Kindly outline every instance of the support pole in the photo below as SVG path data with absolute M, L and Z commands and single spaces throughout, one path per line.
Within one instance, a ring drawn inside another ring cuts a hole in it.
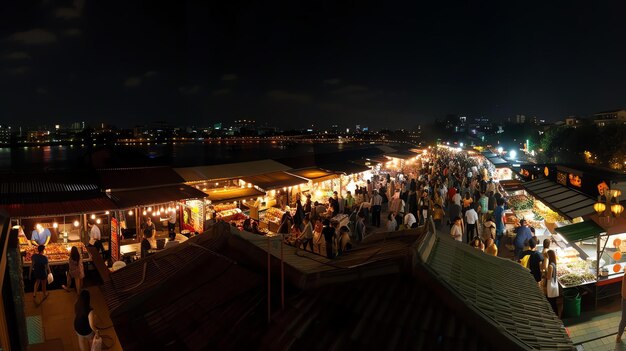
M 271 268 L 271 256 L 270 252 L 271 248 L 271 243 L 270 238 L 271 237 L 267 236 L 268 241 L 267 260 L 267 310 L 268 316 L 267 314 L 267 319 L 268 325 L 271 321 L 271 298 L 270 300 L 271 294 L 271 274 L 270 276 Z

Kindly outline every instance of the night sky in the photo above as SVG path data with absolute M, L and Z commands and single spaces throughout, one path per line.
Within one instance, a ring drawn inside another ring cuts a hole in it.
M 621 1 L 567 1 L 428 2 L 298 1 L 271 2 L 259 1 L 42 1 L 2 1 L 0 7 L 0 123 L 25 126 L 82 121 L 92 124 L 103 122 L 125 127 L 163 120 L 172 124 L 204 126 L 244 118 L 284 128 L 339 124 L 350 128 L 357 124 L 378 128 L 408 128 L 452 114 L 499 119 L 520 113 L 554 121 L 570 115 L 584 116 L 594 112 L 626 107 L 626 4 Z

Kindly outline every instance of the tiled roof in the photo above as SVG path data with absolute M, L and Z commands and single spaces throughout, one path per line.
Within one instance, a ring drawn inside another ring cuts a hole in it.
M 103 189 L 134 189 L 177 184 L 184 184 L 184 179 L 170 167 L 142 167 L 140 168 L 120 168 L 102 169 L 96 170 L 100 183 Z
M 228 350 L 253 348 L 252 338 L 259 330 L 257 321 L 251 313 L 259 307 L 265 295 L 260 276 L 251 272 L 229 259 L 216 253 L 226 240 L 227 227 L 216 225 L 211 230 L 178 245 L 155 254 L 112 273 L 111 280 L 102 287 L 119 340 L 124 350 Z
M 100 189 L 92 172 L 84 171 L 76 171 L 74 172 L 53 172 L 0 174 L 0 204 L 21 204 L 51 202 L 58 202 L 90 198 L 98 197 L 100 194 Z
M 241 178 L 241 180 L 247 183 L 250 183 L 264 190 L 268 190 L 277 189 L 285 187 L 294 186 L 302 184 L 306 184 L 308 181 L 305 179 L 300 177 L 294 176 L 284 172 L 272 172 L 259 175 Z
M 442 285 L 447 286 L 454 295 L 481 320 L 491 325 L 490 333 L 498 331 L 520 349 L 531 350 L 573 350 L 573 345 L 562 323 L 552 311 L 547 300 L 530 274 L 516 262 L 484 254 L 467 245 L 449 239 L 432 236 L 425 241 L 420 249 L 420 255 L 425 265 Z

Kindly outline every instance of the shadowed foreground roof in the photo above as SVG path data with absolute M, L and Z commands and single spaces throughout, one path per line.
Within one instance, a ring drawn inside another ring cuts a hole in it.
M 253 347 L 249 342 L 258 328 L 246 325 L 254 318 L 248 318 L 257 308 L 264 297 L 260 276 L 241 267 L 235 262 L 214 252 L 224 243 L 224 234 L 229 229 L 216 226 L 212 232 L 201 235 L 128 266 L 111 274 L 111 281 L 102 286 L 116 331 L 124 350 L 227 350 Z M 239 328 L 248 331 L 240 334 Z

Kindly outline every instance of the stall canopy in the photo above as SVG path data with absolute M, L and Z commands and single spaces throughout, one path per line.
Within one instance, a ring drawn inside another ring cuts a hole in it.
M 261 160 L 218 165 L 180 168 L 173 169 L 183 178 L 185 182 L 198 182 L 211 180 L 234 179 L 251 176 L 274 172 L 287 171 L 290 167 L 270 159 Z
M 488 160 L 497 168 L 505 168 L 509 167 L 509 165 L 507 161 L 500 157 L 496 156 L 492 157 L 487 157 Z
M 237 188 L 215 189 L 210 189 L 204 192 L 208 195 L 208 199 L 215 203 L 235 201 L 254 198 L 265 195 L 265 192 L 257 190 L 256 188 L 250 187 L 251 188 L 245 187 L 247 188 Z
M 184 181 L 171 167 L 142 167 L 140 168 L 126 168 L 100 169 L 96 170 L 102 189 L 120 190 L 125 189 L 134 189 L 158 186 L 164 186 L 184 183 Z
M 110 192 L 110 197 L 117 205 L 117 207 L 122 209 L 170 202 L 189 199 L 199 199 L 207 197 L 205 193 L 193 187 L 182 184 L 181 185 L 177 185 L 154 188 L 137 190 L 115 191 Z
M 597 236 L 602 233 L 606 231 L 592 220 L 588 220 L 586 221 L 562 227 L 555 228 L 556 232 L 560 234 L 568 241 L 577 241 L 584 240 L 597 237 Z
M 320 168 L 330 172 L 342 173 L 346 175 L 361 173 L 370 170 L 370 167 L 363 165 L 350 162 L 346 162 L 342 163 L 337 163 L 320 166 Z
M 325 171 L 319 168 L 306 168 L 308 169 L 295 170 L 286 172 L 292 175 L 307 179 L 307 181 L 311 181 L 315 183 L 321 182 L 333 179 L 338 178 L 338 175 Z
M 419 155 L 418 154 L 408 151 L 395 151 L 397 152 L 387 153 L 385 154 L 386 156 L 399 159 L 406 160 L 412 159 Z
M 0 209 L 6 211 L 12 218 L 23 218 L 49 216 L 56 216 L 80 214 L 94 212 L 100 212 L 114 209 L 118 206 L 105 195 L 101 193 L 98 197 L 85 199 L 65 200 L 61 198 L 54 202 L 41 202 L 0 205 Z
M 568 188 L 550 180 L 544 178 L 528 182 L 522 184 L 527 191 L 553 210 L 570 219 L 591 214 L 595 212 L 593 208 L 595 201 L 587 196 L 577 191 Z
M 309 180 L 296 176 L 283 172 L 273 172 L 259 175 L 241 178 L 241 180 L 247 183 L 250 183 L 262 189 L 267 190 L 277 189 L 285 187 L 294 186 L 302 184 L 306 184 Z
M 499 181 L 500 185 L 502 186 L 505 191 L 515 191 L 524 189 L 524 188 L 521 181 L 516 179 L 512 179 L 510 180 L 503 180 Z

